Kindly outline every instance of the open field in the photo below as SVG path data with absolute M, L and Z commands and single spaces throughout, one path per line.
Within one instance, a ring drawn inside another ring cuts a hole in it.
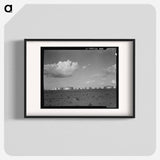
M 50 107 L 71 106 L 90 106 L 88 107 L 95 106 L 103 106 L 116 108 L 117 106 L 117 98 L 116 93 L 117 95 L 117 90 L 115 89 L 91 89 L 89 90 L 45 90 L 44 93 L 44 107 Z

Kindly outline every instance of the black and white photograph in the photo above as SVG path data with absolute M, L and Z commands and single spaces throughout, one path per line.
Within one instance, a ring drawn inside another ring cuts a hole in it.
M 107 108 L 118 108 L 118 51 L 118 47 L 112 47 L 107 46 L 103 47 L 41 47 L 41 104 L 41 108 L 81 108 L 85 109 L 90 108 Z

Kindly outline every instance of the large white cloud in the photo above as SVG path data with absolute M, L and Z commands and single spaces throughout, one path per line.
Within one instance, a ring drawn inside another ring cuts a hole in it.
M 49 76 L 47 77 L 51 77 L 60 78 L 69 77 L 73 75 L 74 71 L 78 69 L 78 62 L 73 62 L 69 60 L 65 61 L 60 61 L 56 64 L 57 63 L 52 64 L 48 64 L 44 65 L 44 75 Z

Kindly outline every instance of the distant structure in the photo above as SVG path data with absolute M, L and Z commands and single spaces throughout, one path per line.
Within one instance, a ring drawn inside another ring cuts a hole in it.
M 109 86 L 104 86 L 104 89 L 110 89 L 114 88 L 114 86 L 108 85 Z
M 58 87 L 53 90 L 73 90 L 75 88 L 71 87 Z
M 52 89 L 55 90 L 60 90 L 60 88 L 56 87 L 58 88 Z
M 73 90 L 75 88 L 71 87 L 64 87 L 63 90 Z

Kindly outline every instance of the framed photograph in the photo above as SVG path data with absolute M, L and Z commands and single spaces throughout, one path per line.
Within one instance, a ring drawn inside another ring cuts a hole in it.
M 27 118 L 43 118 L 67 117 L 106 118 L 135 118 L 135 40 L 133 39 L 24 39 L 25 67 L 25 111 L 24 116 Z

